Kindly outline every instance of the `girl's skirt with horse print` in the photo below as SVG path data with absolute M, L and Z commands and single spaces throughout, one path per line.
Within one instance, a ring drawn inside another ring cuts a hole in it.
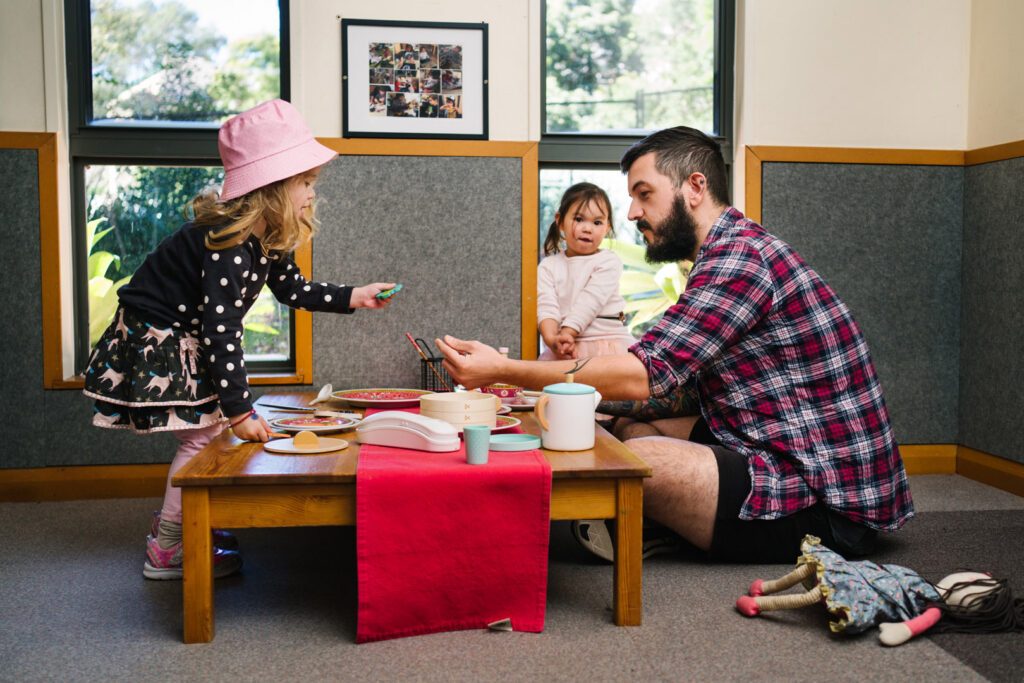
M 85 375 L 85 394 L 95 399 L 93 424 L 101 427 L 130 429 L 140 433 L 199 428 L 225 421 L 198 338 L 174 327 L 161 329 L 143 320 L 138 313 L 122 306 L 118 308 L 113 320 L 93 349 Z

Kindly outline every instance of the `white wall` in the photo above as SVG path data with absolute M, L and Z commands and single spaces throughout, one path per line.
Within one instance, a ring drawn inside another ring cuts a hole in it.
M 743 206 L 743 145 L 900 148 L 960 150 L 967 146 L 969 56 L 972 0 L 859 0 L 852 2 L 809 0 L 739 0 L 737 38 L 742 53 L 737 55 L 735 204 Z
M 966 149 L 975 149 L 1024 139 L 1024 61 L 1020 49 L 1020 34 L 1024 24 L 1024 3 L 1019 0 L 972 0 L 971 9 L 969 112 Z
M 489 136 L 491 140 L 521 141 L 539 138 L 539 25 L 540 0 L 521 0 L 502 2 L 480 2 L 476 0 L 395 0 L 378 4 L 357 0 L 304 0 L 292 3 L 292 100 L 303 113 L 316 136 L 342 137 L 341 43 L 341 18 L 394 20 L 487 23 L 489 44 Z
M 0 2 L 0 131 L 40 132 L 48 129 L 44 74 L 46 70 L 44 46 L 51 41 L 44 41 L 43 20 L 44 5 L 53 5 L 52 0 L 25 0 L 18 2 Z

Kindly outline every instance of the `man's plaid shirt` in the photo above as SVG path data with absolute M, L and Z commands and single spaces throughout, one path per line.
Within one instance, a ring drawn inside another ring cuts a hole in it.
M 914 514 L 905 472 L 867 345 L 853 317 L 834 291 L 786 244 L 730 206 L 719 216 L 701 247 L 684 294 L 630 350 L 648 367 L 651 396 L 662 397 L 695 375 L 701 411 L 710 428 L 724 446 L 746 456 L 753 487 L 739 514 L 742 519 L 771 519 L 783 517 L 820 501 L 849 519 L 878 529 L 893 530 Z

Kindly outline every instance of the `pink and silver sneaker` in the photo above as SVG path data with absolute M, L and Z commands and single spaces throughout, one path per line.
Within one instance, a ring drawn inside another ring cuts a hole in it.
M 180 580 L 183 576 L 182 558 L 183 554 L 183 543 L 180 542 L 168 549 L 161 549 L 155 536 L 148 536 L 147 541 L 147 559 L 144 565 L 143 573 L 145 578 L 159 580 Z M 240 570 L 242 566 L 242 557 L 237 551 L 225 550 L 213 547 L 213 572 L 214 578 L 221 578 L 232 575 Z

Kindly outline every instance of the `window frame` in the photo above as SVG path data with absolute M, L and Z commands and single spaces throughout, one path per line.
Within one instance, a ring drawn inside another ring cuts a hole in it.
M 159 122 L 93 123 L 91 56 L 91 0 L 64 0 L 67 74 L 67 136 L 71 201 L 72 292 L 71 296 L 75 370 L 84 366 L 88 355 L 88 290 L 84 282 L 87 270 L 85 168 L 89 164 L 186 166 L 221 166 L 217 143 L 218 123 Z M 312 324 L 309 312 L 290 309 L 290 346 L 288 359 L 283 361 L 252 361 L 249 377 L 252 384 L 312 383 Z M 290 100 L 290 0 L 277 0 L 279 9 L 280 81 L 280 98 Z M 295 252 L 294 259 L 304 276 L 311 277 L 311 251 L 308 244 Z M 63 381 L 62 385 L 80 386 L 80 376 Z

